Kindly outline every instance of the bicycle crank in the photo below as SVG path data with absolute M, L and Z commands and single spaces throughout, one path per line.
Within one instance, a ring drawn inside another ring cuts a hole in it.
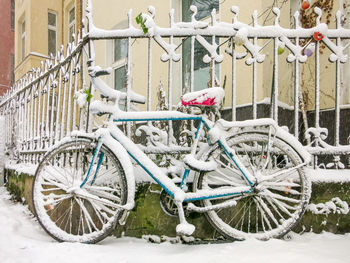
M 215 210 L 221 209 L 229 207 L 233 207 L 237 205 L 237 201 L 235 200 L 231 200 L 223 202 L 222 203 L 210 206 L 203 207 L 199 207 L 195 205 L 192 203 L 188 204 L 187 209 L 187 211 L 191 212 L 195 212 L 202 213 L 210 211 Z
M 177 206 L 174 201 L 173 197 L 172 197 L 163 189 L 160 194 L 160 205 L 163 211 L 168 215 L 173 217 L 177 217 L 178 215 L 178 210 Z M 183 203 L 184 212 L 185 210 L 186 212 L 188 203 Z

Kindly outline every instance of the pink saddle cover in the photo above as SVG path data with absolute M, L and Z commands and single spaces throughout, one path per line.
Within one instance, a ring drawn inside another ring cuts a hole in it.
M 198 91 L 185 94 L 182 97 L 182 105 L 187 106 L 187 105 L 194 106 L 213 106 L 222 102 L 224 95 L 224 90 L 220 87 L 212 87 L 214 88 L 209 88 Z

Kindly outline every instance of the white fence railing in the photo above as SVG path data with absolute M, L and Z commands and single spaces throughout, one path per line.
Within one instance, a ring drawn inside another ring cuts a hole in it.
M 84 54 L 83 50 L 86 43 L 79 34 L 77 40 L 67 46 L 65 54 L 63 48 L 57 52 L 56 56 L 41 63 L 41 67 L 33 69 L 22 78 L 1 98 L 0 107 L 0 113 L 5 119 L 5 143 L 7 151 L 10 153 L 10 157 L 18 160 L 22 162 L 31 162 L 36 163 L 44 152 L 51 146 L 74 130 L 79 130 L 86 129 L 88 124 L 86 115 L 84 109 L 80 109 L 74 97 L 78 90 L 85 85 L 84 74 Z
M 188 87 L 182 87 L 181 93 L 187 90 L 194 91 L 195 42 L 200 44 L 205 51 L 203 61 L 211 68 L 210 73 L 211 86 L 217 85 L 216 70 L 215 66 L 229 56 L 231 64 L 231 83 L 231 97 L 225 99 L 231 102 L 230 110 L 222 110 L 223 116 L 233 120 L 240 119 L 237 95 L 237 61 L 245 59 L 246 65 L 251 68 L 251 103 L 247 108 L 252 118 L 258 118 L 259 113 L 258 92 L 258 64 L 267 60 L 263 50 L 269 44 L 273 45 L 273 54 L 270 55 L 273 67 L 273 82 L 268 115 L 283 124 L 279 102 L 279 71 L 281 62 L 279 58 L 279 49 L 282 45 L 289 53 L 286 63 L 292 64 L 293 68 L 290 81 L 293 85 L 293 102 L 288 111 L 293 120 L 289 126 L 290 132 L 304 141 L 307 148 L 315 157 L 315 166 L 319 166 L 318 156 L 326 156 L 327 167 L 347 168 L 346 159 L 350 153 L 350 146 L 340 137 L 348 136 L 350 126 L 348 120 L 341 121 L 340 92 L 343 82 L 341 73 L 343 65 L 348 59 L 345 51 L 349 45 L 345 43 L 350 37 L 350 30 L 342 27 L 340 11 L 336 16 L 336 28 L 332 29 L 321 21 L 322 11 L 318 8 L 314 9 L 317 15 L 316 26 L 312 28 L 300 28 L 298 11 L 294 16 L 295 28 L 284 28 L 279 24 L 280 12 L 279 8 L 274 8 L 275 22 L 270 26 L 258 26 L 258 15 L 254 12 L 252 26 L 238 21 L 239 7 L 232 7 L 233 22 L 217 22 L 215 9 L 211 14 L 211 22 L 197 21 L 195 17 L 197 10 L 195 6 L 190 7 L 193 14 L 190 22 L 174 22 L 174 11 L 170 11 L 170 26 L 166 28 L 157 26 L 155 16 L 155 8 L 149 7 L 149 13 L 142 16 L 142 26 L 147 29 L 147 33 L 133 25 L 131 10 L 128 15 L 128 29 L 102 30 L 94 26 L 91 2 L 89 1 L 87 16 L 89 21 L 88 30 L 84 37 L 78 36 L 75 44 L 70 44 L 64 56 L 62 49 L 53 60 L 47 60 L 41 67 L 29 73 L 22 79 L 0 100 L 0 114 L 6 118 L 6 133 L 5 137 L 7 149 L 15 149 L 11 158 L 18 158 L 23 162 L 36 162 L 48 148 L 73 130 L 88 129 L 89 119 L 84 109 L 79 109 L 75 96 L 78 90 L 89 90 L 85 67 L 88 59 L 94 59 L 95 53 L 89 54 L 87 44 L 104 39 L 127 39 L 126 88 L 128 95 L 133 88 L 131 79 L 138 78 L 132 67 L 133 63 L 132 46 L 133 41 L 138 38 L 148 39 L 148 64 L 147 110 L 151 110 L 152 103 L 152 56 L 156 44 L 166 51 L 161 56 L 161 60 L 168 65 L 167 102 L 170 106 L 176 102 L 173 96 L 173 67 L 184 57 L 178 50 L 186 39 L 190 40 L 189 54 L 190 64 Z M 319 106 L 322 99 L 320 84 L 323 80 L 320 71 L 321 55 L 329 52 L 329 61 L 335 64 L 334 107 L 326 118 Z M 301 95 L 301 65 L 311 59 L 314 59 L 314 109 L 308 112 L 303 109 L 304 100 Z M 329 127 L 322 127 L 324 117 L 334 130 L 330 143 L 327 139 Z M 305 51 L 313 47 L 314 56 L 309 56 Z M 127 100 L 126 110 L 131 110 L 131 102 Z M 321 45 L 325 45 L 327 52 L 320 52 Z M 246 52 L 237 52 L 237 44 Z M 174 132 L 170 122 L 169 133 Z M 220 51 L 224 51 L 226 55 L 221 54 Z M 309 121 L 312 116 L 315 121 Z M 126 132 L 131 132 L 129 126 Z

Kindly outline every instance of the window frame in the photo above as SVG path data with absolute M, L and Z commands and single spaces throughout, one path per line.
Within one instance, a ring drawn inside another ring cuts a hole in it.
M 126 77 L 127 71 L 126 69 L 127 65 L 128 47 L 128 39 L 126 38 L 123 38 L 119 39 L 113 39 L 113 61 L 111 67 L 113 71 L 113 85 L 114 89 L 118 90 L 122 90 L 126 87 L 117 88 L 115 78 L 116 80 L 116 71 L 124 67 L 125 69 L 125 79 Z M 126 47 L 126 51 L 125 56 L 122 56 L 118 59 L 116 59 L 116 49 L 115 45 L 117 44 L 118 40 L 120 40 L 120 43 L 124 44 L 125 43 Z M 124 43 L 123 41 L 124 39 L 125 41 Z
M 48 17 L 50 13 L 51 14 L 55 16 L 55 26 L 51 25 L 50 26 L 49 19 L 48 20 L 48 54 L 50 57 L 51 53 L 53 54 L 51 55 L 55 55 L 57 50 L 57 30 L 57 13 L 55 11 L 49 10 L 48 13 Z M 49 32 L 50 30 L 55 32 L 55 45 L 54 52 L 55 53 L 50 52 L 50 47 Z
M 68 43 L 71 43 L 73 40 L 74 39 L 72 35 L 75 35 L 76 30 L 75 25 L 76 27 L 76 20 L 75 5 L 72 6 L 72 7 L 68 9 L 67 17 L 68 27 Z M 74 17 L 72 21 L 70 21 L 71 17 L 70 16 L 72 10 L 74 10 Z M 72 33 L 74 34 L 71 34 L 71 27 L 72 29 Z

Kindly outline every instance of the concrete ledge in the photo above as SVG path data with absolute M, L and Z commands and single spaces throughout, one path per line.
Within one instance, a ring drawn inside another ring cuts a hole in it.
M 309 231 L 318 233 L 325 231 L 336 233 L 350 233 L 350 216 L 349 209 L 346 210 L 346 206 L 350 203 L 350 182 L 333 182 L 330 180 L 326 182 L 322 182 L 318 179 L 313 182 L 312 191 L 312 195 L 310 203 L 314 205 L 310 207 L 303 217 L 301 221 L 293 230 L 297 232 Z M 153 235 L 175 237 L 176 235 L 175 228 L 178 223 L 178 217 L 171 217 L 164 213 L 160 205 L 160 201 L 159 194 L 161 189 L 158 185 L 147 183 L 138 184 L 136 196 L 136 203 L 135 207 L 130 213 L 127 221 L 124 226 L 119 226 L 115 231 L 115 235 L 119 236 L 123 235 L 135 237 L 140 237 L 144 235 Z M 13 196 L 15 200 L 29 204 L 30 211 L 33 211 L 32 200 L 32 186 L 33 176 L 18 172 L 14 170 L 6 169 L 5 172 L 8 180 L 7 187 Z M 203 239 L 216 239 L 220 236 L 205 219 L 204 215 L 196 213 L 190 213 L 187 220 L 196 226 L 196 230 L 193 237 Z M 339 206 L 336 197 L 343 202 L 345 206 Z

